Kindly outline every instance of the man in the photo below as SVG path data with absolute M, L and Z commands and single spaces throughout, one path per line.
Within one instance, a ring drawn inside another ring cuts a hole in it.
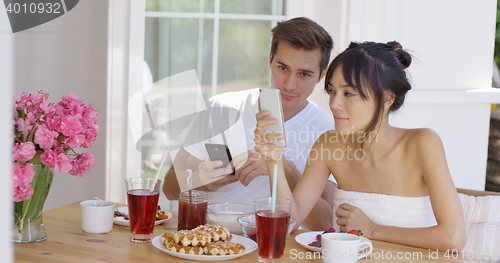
M 269 61 L 271 76 L 271 88 L 280 89 L 287 139 L 287 150 L 284 154 L 285 173 L 291 189 L 295 187 L 305 167 L 310 150 L 315 141 L 323 132 L 334 129 L 333 117 L 308 100 L 316 84 L 324 77 L 333 45 L 332 39 L 322 27 L 307 18 L 296 18 L 288 21 L 280 22 L 272 31 L 273 36 Z M 240 113 L 240 117 L 234 125 L 221 134 L 212 134 L 206 138 L 210 142 L 228 145 L 233 158 L 232 165 L 218 169 L 214 169 L 222 165 L 221 161 L 207 161 L 207 153 L 204 147 L 204 142 L 193 145 L 184 145 L 179 151 L 171 168 L 166 175 L 163 191 L 169 200 L 177 200 L 181 189 L 187 189 L 185 170 L 191 169 L 201 181 L 193 184 L 193 188 L 208 191 L 208 203 L 227 202 L 240 202 L 252 204 L 255 197 L 270 196 L 268 172 L 264 158 L 253 149 L 255 145 L 253 132 L 256 126 L 255 116 L 259 111 L 259 88 L 235 92 L 229 92 L 212 97 L 209 101 L 207 109 L 236 109 Z M 326 230 L 332 225 L 333 211 L 329 202 L 333 202 L 333 183 L 329 182 L 320 200 L 302 226 L 307 229 Z M 227 122 L 227 118 L 215 118 L 213 113 L 209 120 L 196 120 L 191 123 L 190 130 L 180 137 L 187 138 L 200 137 L 200 131 L 210 129 Z M 233 171 L 233 165 L 235 173 L 216 180 L 204 181 L 204 178 L 218 178 Z

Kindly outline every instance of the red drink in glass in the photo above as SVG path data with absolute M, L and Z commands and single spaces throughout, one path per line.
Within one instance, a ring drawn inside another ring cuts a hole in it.
M 264 210 L 256 212 L 256 222 L 257 234 L 259 257 L 262 258 L 276 259 L 281 258 L 283 254 L 287 236 L 287 232 L 290 215 L 289 213 L 281 211 L 271 212 L 271 210 Z
M 148 189 L 136 189 L 127 191 L 127 198 L 128 202 L 129 214 L 130 230 L 133 235 L 148 235 L 153 233 L 154 228 L 159 197 L 159 193 L 156 191 L 150 193 Z

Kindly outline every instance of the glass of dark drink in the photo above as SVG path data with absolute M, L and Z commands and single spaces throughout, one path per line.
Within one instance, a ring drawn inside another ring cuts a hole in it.
M 197 190 L 187 190 L 181 192 L 179 199 L 178 222 L 178 230 L 190 230 L 199 226 L 207 223 L 207 196 L 206 192 L 201 191 Z
M 130 241 L 142 243 L 151 241 L 152 234 L 154 229 L 160 191 L 161 187 L 161 181 L 158 180 L 154 187 L 152 193 L 150 190 L 154 182 L 153 178 L 134 177 L 126 179 L 126 186 L 129 216 L 130 230 L 131 232 Z
M 259 258 L 259 262 L 282 262 L 283 255 L 288 231 L 288 226 L 290 219 L 291 200 L 284 198 L 276 198 L 276 202 L 273 207 L 271 197 L 263 197 L 255 199 L 254 203 L 256 214 L 255 218 L 256 220 L 257 238 Z

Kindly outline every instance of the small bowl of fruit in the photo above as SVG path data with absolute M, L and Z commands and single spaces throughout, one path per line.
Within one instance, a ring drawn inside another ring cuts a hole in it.
M 241 227 L 243 233 L 245 237 L 253 240 L 257 243 L 256 231 L 256 227 L 255 214 L 246 214 L 248 215 L 244 215 L 238 216 L 237 220 L 239 223 Z M 290 218 L 288 227 L 287 238 L 297 223 L 296 219 Z
M 128 208 L 129 207 L 126 206 L 122 207 L 117 207 L 115 211 L 115 215 L 113 221 L 116 224 L 125 226 L 129 226 L 129 217 Z M 165 210 L 162 210 L 160 206 L 158 204 L 158 209 L 157 209 L 155 225 L 157 225 L 161 224 L 166 221 L 172 217 L 171 213 Z

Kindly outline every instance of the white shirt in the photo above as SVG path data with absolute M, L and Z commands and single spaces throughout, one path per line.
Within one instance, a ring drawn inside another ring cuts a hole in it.
M 298 171 L 302 174 L 305 168 L 310 150 L 318 137 L 323 133 L 330 130 L 334 130 L 334 121 L 332 116 L 320 108 L 314 102 L 309 102 L 305 108 L 285 122 L 285 128 L 287 149 L 283 154 L 294 163 Z M 208 108 L 231 108 L 239 111 L 240 117 L 237 122 L 224 132 L 225 138 L 231 154 L 233 157 L 255 148 L 254 135 L 254 130 L 256 126 L 256 120 L 255 116 L 259 111 L 258 106 L 259 88 L 234 92 L 228 92 L 214 96 L 209 100 Z M 208 192 L 208 203 L 234 202 L 253 204 L 254 199 L 258 197 L 270 196 L 269 176 L 258 176 L 250 182 L 249 186 L 244 186 L 238 181 L 220 188 L 214 192 Z M 195 157 L 201 160 L 206 160 L 208 156 L 204 144 L 207 142 L 224 144 L 223 137 L 219 134 L 214 134 L 214 136 L 194 145 L 183 146 L 185 150 Z M 189 135 L 185 134 L 180 137 L 193 136 L 206 136 L 206 129 L 218 130 L 222 127 L 216 125 L 228 125 L 226 118 L 215 120 L 211 120 L 200 125 L 200 121 L 189 126 L 192 130 Z

